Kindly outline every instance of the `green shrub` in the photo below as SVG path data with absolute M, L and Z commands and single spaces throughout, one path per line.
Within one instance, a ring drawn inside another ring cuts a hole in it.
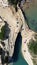
M 31 42 L 30 41 L 28 46 L 30 51 L 35 54 L 37 55 L 37 40 L 36 43 L 33 39 Z
M 4 25 L 1 29 L 0 35 L 0 39 L 3 39 L 4 37 L 5 29 Z

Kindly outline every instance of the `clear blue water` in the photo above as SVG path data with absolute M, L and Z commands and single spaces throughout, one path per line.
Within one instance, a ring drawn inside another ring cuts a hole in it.
M 19 55 L 18 61 L 13 64 L 14 65 L 29 65 L 27 63 L 22 56 L 20 52 Z
M 20 33 L 17 38 L 16 45 L 16 50 L 17 50 L 15 54 L 16 56 L 15 61 L 17 57 L 17 61 L 13 63 L 15 64 L 12 65 L 28 65 L 26 61 L 24 59 L 21 52 L 21 47 L 22 39 Z
M 33 7 L 32 5 L 29 9 L 25 10 L 25 13 L 28 20 L 28 23 L 30 27 L 32 30 L 37 32 L 37 1 L 36 4 L 35 3 Z
M 30 9 L 25 10 L 25 13 L 28 20 L 28 23 L 31 29 L 37 32 L 37 5 L 34 6 L 31 6 L 31 8 Z M 16 47 L 19 47 L 19 51 L 18 51 L 18 49 L 16 48 L 17 52 L 15 53 L 16 54 L 15 58 L 14 57 L 15 60 L 14 63 L 10 65 L 28 65 L 27 62 L 24 59 L 21 53 L 21 47 L 20 46 L 21 46 L 21 38 L 20 39 L 18 37 L 17 46 Z M 18 58 L 16 58 L 18 54 Z M 20 45 L 18 46 L 18 44 Z M 18 53 L 18 52 L 20 52 Z M 16 60 L 17 59 L 17 60 Z
M 12 65 L 28 65 L 26 61 L 24 59 L 21 52 L 21 47 L 22 39 L 20 35 L 20 33 L 17 38 L 16 44 L 15 47 L 14 59 L 13 63 L 9 64 Z

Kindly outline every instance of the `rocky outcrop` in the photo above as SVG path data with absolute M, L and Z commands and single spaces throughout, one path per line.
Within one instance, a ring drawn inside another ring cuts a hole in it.
M 34 37 L 32 35 L 36 32 L 31 31 L 28 26 L 22 12 L 19 6 L 17 4 L 17 7 L 18 11 L 16 12 L 14 7 L 13 6 L 5 7 L 3 8 L 1 5 L 0 10 L 0 15 L 2 18 L 3 20 L 4 18 L 4 22 L 5 20 L 8 24 L 8 28 L 9 26 L 10 31 L 8 39 L 2 41 L 5 43 L 4 49 L 6 53 L 7 50 L 9 52 L 9 56 L 12 57 L 14 53 L 15 42 L 17 37 L 18 33 L 21 32 L 22 40 L 23 44 L 22 42 L 22 47 L 24 44 L 23 43 L 27 44 L 27 41 L 28 43 L 30 39 Z M 29 62 L 27 57 L 26 57 L 24 52 L 22 50 L 22 53 L 24 58 L 24 60 L 25 58 L 29 65 L 30 65 L 30 60 Z M 26 48 L 25 49 L 28 53 L 29 54 L 27 47 L 27 45 L 25 46 Z M 28 58 L 32 61 L 31 58 L 32 57 Z M 24 47 L 21 48 L 24 50 Z M 30 34 L 30 35 L 29 36 L 29 34 Z M 30 38 L 29 39 L 29 37 L 30 37 Z M 24 53 L 24 54 L 23 55 L 23 53 Z M 27 53 L 26 54 L 27 56 Z M 33 64 L 34 63 L 32 63 L 32 64 Z

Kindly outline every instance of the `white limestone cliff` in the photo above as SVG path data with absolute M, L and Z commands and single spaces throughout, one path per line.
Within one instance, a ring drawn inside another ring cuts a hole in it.
M 33 65 L 32 59 L 31 60 L 30 53 L 28 52 L 28 48 L 27 48 L 27 42 L 29 42 L 30 39 L 33 38 L 35 32 L 31 31 L 28 26 L 21 10 L 20 7 L 17 6 L 18 10 L 16 13 L 15 8 L 12 6 L 3 8 L 2 6 L 0 7 L 0 15 L 2 17 L 2 19 L 4 19 L 4 21 L 6 21 L 8 23 L 8 26 L 10 28 L 10 34 L 9 35 L 8 41 L 7 40 L 4 40 L 5 44 L 8 44 L 4 46 L 7 46 L 7 47 L 5 47 L 7 51 L 8 50 L 9 51 L 9 55 L 11 57 L 13 56 L 13 53 L 14 53 L 15 40 L 16 41 L 16 39 L 19 32 L 21 32 L 21 36 L 22 36 L 22 49 L 21 50 L 22 50 L 22 54 L 24 58 L 27 62 L 29 65 Z M 24 53 L 24 50 L 26 50 L 27 51 L 27 53 Z M 23 27 L 21 28 L 21 27 Z M 3 5 L 4 6 L 4 5 Z M 30 34 L 30 35 L 29 35 Z M 28 55 L 29 55 L 29 56 Z M 28 57 L 29 57 L 29 58 Z M 31 63 L 32 63 L 32 64 Z

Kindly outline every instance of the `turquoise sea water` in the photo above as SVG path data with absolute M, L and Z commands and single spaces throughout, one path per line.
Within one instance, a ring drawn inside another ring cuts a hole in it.
M 14 65 L 29 65 L 27 63 L 22 56 L 20 52 L 19 55 L 18 61 L 13 64 Z
M 9 65 L 29 65 L 27 63 L 24 59 L 21 52 L 21 47 L 22 39 L 20 35 L 20 33 L 17 38 L 16 44 L 15 47 L 14 59 L 14 61 Z
M 28 9 L 25 10 L 25 14 L 28 20 L 28 23 L 30 27 L 32 30 L 37 32 L 37 1 L 36 4 L 35 4 Z
M 28 23 L 31 29 L 37 32 L 37 5 L 33 5 L 35 6 L 31 6 L 31 8 L 26 10 L 25 11 L 26 16 L 28 20 Z M 26 61 L 24 59 L 21 53 L 21 46 L 20 48 L 21 44 L 21 38 L 19 39 L 18 37 L 18 42 L 17 42 L 19 45 L 19 53 L 18 53 L 18 49 L 15 50 L 17 50 L 16 55 L 15 59 L 14 57 L 15 60 L 13 64 L 10 65 L 28 65 Z M 16 61 L 17 53 L 18 55 L 18 57 Z M 18 47 L 18 46 L 17 45 L 17 47 Z

